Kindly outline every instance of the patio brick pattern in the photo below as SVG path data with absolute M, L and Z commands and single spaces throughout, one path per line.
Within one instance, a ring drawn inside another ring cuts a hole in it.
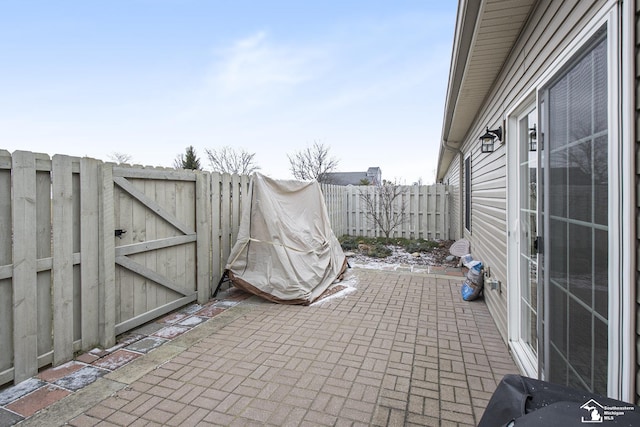
M 517 370 L 483 301 L 464 302 L 459 294 L 463 276 L 352 269 L 347 275 L 356 291 L 305 307 L 273 304 L 253 296 L 236 305 L 224 303 L 224 309 L 210 305 L 192 314 L 215 316 L 184 333 L 97 379 L 83 390 L 76 391 L 34 415 L 24 414 L 24 425 L 57 425 L 67 423 L 74 426 L 147 425 L 237 425 L 434 426 L 472 426 L 477 424 L 492 393 L 502 377 Z M 10 412 L 12 402 L 0 408 L 8 412 L 3 425 L 12 425 L 16 413 Z M 164 324 L 181 323 L 186 316 L 171 315 Z M 225 293 L 236 301 L 246 297 L 237 292 Z M 146 338 L 129 344 L 120 354 Z

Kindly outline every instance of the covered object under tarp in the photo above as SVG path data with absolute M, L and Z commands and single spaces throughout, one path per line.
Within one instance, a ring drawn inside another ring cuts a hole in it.
M 309 182 L 274 180 L 255 172 L 251 179 L 248 197 L 243 199 L 243 208 L 238 237 L 226 265 L 226 273 L 234 286 L 276 302 L 290 304 L 311 304 L 341 278 L 347 266 L 346 257 L 331 228 L 321 188 L 317 182 Z

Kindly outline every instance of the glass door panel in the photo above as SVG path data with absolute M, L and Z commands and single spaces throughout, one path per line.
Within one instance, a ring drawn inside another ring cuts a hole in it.
M 607 393 L 608 343 L 608 175 L 607 80 L 607 55 L 606 34 L 604 30 L 597 33 L 578 58 L 549 86 L 542 97 L 547 102 L 548 142 L 546 166 L 547 182 L 545 188 L 549 233 L 545 234 L 548 270 L 544 272 L 547 298 L 545 349 L 545 376 L 550 381 L 603 394 Z

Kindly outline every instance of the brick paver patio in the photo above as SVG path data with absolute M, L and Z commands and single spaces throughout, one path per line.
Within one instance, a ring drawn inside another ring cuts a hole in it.
M 277 305 L 252 297 L 204 322 L 120 367 L 101 376 L 85 388 L 66 395 L 58 401 L 22 421 L 23 425 L 119 426 L 124 425 L 155 426 L 215 425 L 332 426 L 472 426 L 477 424 L 492 393 L 502 377 L 517 370 L 483 301 L 464 302 L 459 291 L 463 278 L 421 273 L 352 269 L 346 282 L 356 290 L 308 307 Z

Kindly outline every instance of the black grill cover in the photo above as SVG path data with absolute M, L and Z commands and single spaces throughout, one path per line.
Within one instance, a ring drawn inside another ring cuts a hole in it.
M 611 426 L 624 426 L 635 427 L 640 426 L 640 407 L 627 403 L 580 390 L 574 389 L 543 381 L 516 375 L 506 375 L 502 380 L 492 396 L 480 422 L 477 427 L 489 427 L 512 426 L 516 427 L 559 426 L 565 427 L 594 425 Z

